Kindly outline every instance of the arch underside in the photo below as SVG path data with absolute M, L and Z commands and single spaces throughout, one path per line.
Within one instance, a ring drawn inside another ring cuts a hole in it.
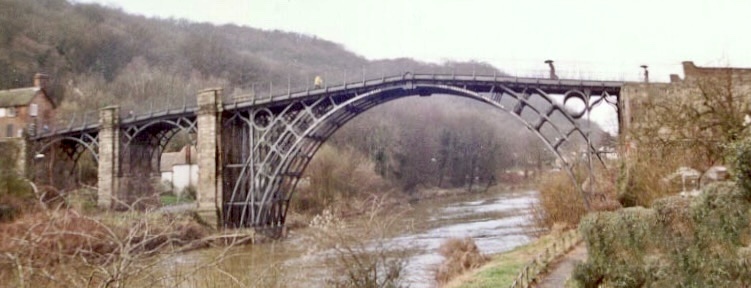
M 162 154 L 165 150 L 167 145 L 179 132 L 183 131 L 194 134 L 197 128 L 195 117 L 180 117 L 176 119 L 156 119 L 143 123 L 127 125 L 121 128 L 120 138 L 121 144 L 119 159 L 119 186 L 117 198 L 126 208 L 138 208 L 142 205 L 150 205 L 147 200 L 154 198 L 156 179 L 160 179 L 161 175 L 160 167 Z
M 222 217 L 227 227 L 239 227 L 273 228 L 284 225 L 286 214 L 292 194 L 305 169 L 316 152 L 332 134 L 354 117 L 378 105 L 408 96 L 427 96 L 435 94 L 443 94 L 464 97 L 482 102 L 512 115 L 541 139 L 563 164 L 564 168 L 575 183 L 572 169 L 575 159 L 563 154 L 563 147 L 575 137 L 581 137 L 588 146 L 588 151 L 594 151 L 587 131 L 580 127 L 579 120 L 587 115 L 586 111 L 601 103 L 610 103 L 617 109 L 617 96 L 603 91 L 593 94 L 590 89 L 572 89 L 561 94 L 563 102 L 553 100 L 553 96 L 538 87 L 514 87 L 500 83 L 483 86 L 464 86 L 425 84 L 416 84 L 408 81 L 399 84 L 382 86 L 366 91 L 334 94 L 312 99 L 295 100 L 278 106 L 255 107 L 234 111 L 225 116 L 222 135 L 223 191 Z M 570 99 L 580 99 L 584 105 L 579 110 L 563 107 Z M 577 183 L 577 187 L 584 198 L 582 186 Z
M 161 155 L 165 150 L 168 143 L 180 132 L 195 133 L 197 129 L 197 125 L 195 117 L 181 117 L 176 119 L 159 119 L 136 125 L 137 124 L 130 125 L 122 128 L 121 138 L 122 144 L 120 151 L 121 153 L 122 165 L 121 170 L 124 174 L 145 173 L 151 173 L 158 172 L 160 165 Z
M 75 176 L 75 169 L 84 155 L 89 154 L 95 163 L 98 162 L 98 152 L 99 144 L 98 133 L 94 132 L 92 133 L 83 133 L 71 135 L 61 135 L 56 137 L 48 138 L 38 144 L 34 149 L 32 157 L 33 165 L 33 174 L 35 181 L 49 185 L 55 186 L 61 189 L 65 189 L 74 187 L 78 184 Z

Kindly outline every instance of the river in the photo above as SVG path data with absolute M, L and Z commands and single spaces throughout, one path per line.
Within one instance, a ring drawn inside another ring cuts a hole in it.
M 385 238 L 385 247 L 397 247 L 408 250 L 408 259 L 405 269 L 405 283 L 411 287 L 435 287 L 434 277 L 435 269 L 442 261 L 442 257 L 438 253 L 438 249 L 442 242 L 452 237 L 472 237 L 482 253 L 491 254 L 507 251 L 531 241 L 529 234 L 531 221 L 529 207 L 536 199 L 534 191 L 499 192 L 493 193 L 478 193 L 435 199 L 422 200 L 411 205 L 410 209 L 398 216 L 402 227 L 409 227 L 399 234 Z M 258 287 L 271 286 L 283 282 L 285 287 L 326 287 L 325 280 L 332 276 L 324 260 L 328 251 L 310 251 L 305 229 L 289 232 L 289 237 L 281 241 L 266 243 L 235 248 L 219 267 L 223 269 L 221 273 L 207 276 L 195 276 L 209 279 L 198 281 L 188 281 L 185 287 L 203 286 L 210 283 L 213 288 L 219 282 L 231 283 L 225 278 L 236 278 L 239 282 L 252 283 Z M 224 251 L 218 247 L 185 254 L 173 260 L 176 267 L 187 267 L 204 263 Z M 356 219 L 346 221 L 361 221 Z

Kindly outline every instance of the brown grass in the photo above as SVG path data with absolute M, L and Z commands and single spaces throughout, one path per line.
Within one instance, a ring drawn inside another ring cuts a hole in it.
M 439 253 L 445 258 L 442 264 L 437 268 L 436 275 L 436 281 L 442 285 L 449 282 L 451 279 L 468 271 L 479 267 L 486 263 L 490 258 L 481 254 L 473 239 L 469 238 L 451 238 L 442 243 L 439 249 Z
M 26 214 L 12 223 L 0 224 L 0 274 L 4 280 L 22 287 L 25 282 L 47 287 L 91 285 L 103 285 L 109 282 L 121 284 L 128 283 L 132 277 L 148 269 L 151 262 L 155 263 L 161 258 L 152 256 L 164 255 L 208 245 L 206 238 L 209 232 L 207 228 L 198 224 L 189 217 L 163 214 L 125 213 L 99 215 L 95 217 L 81 214 L 75 210 L 66 209 L 54 211 L 46 211 Z M 15 275 L 9 279 L 9 275 Z M 151 258 L 156 260 L 145 260 Z

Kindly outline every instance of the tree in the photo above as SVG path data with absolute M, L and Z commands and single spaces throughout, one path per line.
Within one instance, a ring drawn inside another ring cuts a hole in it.
M 622 199 L 633 204 L 647 205 L 652 200 L 668 193 L 666 188 L 660 185 L 660 180 L 682 166 L 688 166 L 703 172 L 715 165 L 722 164 L 726 153 L 727 144 L 748 135 L 749 122 L 745 120 L 751 112 L 751 98 L 748 85 L 743 83 L 736 70 L 729 68 L 720 68 L 677 83 L 665 84 L 650 84 L 646 87 L 647 97 L 636 103 L 633 111 L 635 122 L 627 133 L 629 139 L 636 148 L 627 160 L 626 166 L 620 181 L 619 189 Z

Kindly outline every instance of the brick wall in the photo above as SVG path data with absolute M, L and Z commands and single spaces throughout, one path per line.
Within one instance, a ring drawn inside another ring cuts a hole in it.
M 0 117 L 0 138 L 13 137 L 19 137 L 23 131 L 27 131 L 29 124 L 34 123 L 34 117 L 29 115 L 30 111 L 29 107 L 32 104 L 36 104 L 38 108 L 38 115 L 36 118 L 36 128 L 38 132 L 46 126 L 52 129 L 52 124 L 55 114 L 53 105 L 43 93 L 38 92 L 27 106 L 12 107 L 15 109 L 15 116 L 11 117 L 8 116 Z M 4 107 L 7 109 L 10 107 Z

